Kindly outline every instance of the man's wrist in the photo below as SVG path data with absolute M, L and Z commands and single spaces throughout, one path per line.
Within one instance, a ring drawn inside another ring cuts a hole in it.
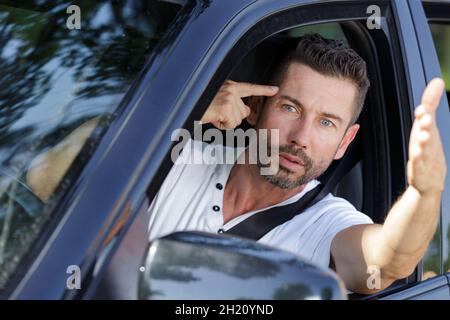
M 411 185 L 409 185 L 408 188 L 409 189 L 411 193 L 415 194 L 419 197 L 421 198 L 436 199 L 440 199 L 441 195 L 443 191 L 443 188 L 428 188 L 424 190 L 420 190 L 417 188 Z

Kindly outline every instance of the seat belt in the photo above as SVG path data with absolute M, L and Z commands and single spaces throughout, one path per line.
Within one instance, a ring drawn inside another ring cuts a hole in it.
M 308 208 L 312 206 L 321 200 L 332 191 L 342 178 L 356 165 L 359 160 L 356 141 L 353 142 L 347 152 L 341 160 L 334 161 L 328 170 L 324 174 L 322 180 L 326 182 L 317 186 L 303 195 L 300 199 L 293 203 L 287 205 L 279 206 L 258 212 L 231 228 L 223 233 L 237 236 L 257 241 L 274 228 L 290 220 L 294 217 L 302 213 Z

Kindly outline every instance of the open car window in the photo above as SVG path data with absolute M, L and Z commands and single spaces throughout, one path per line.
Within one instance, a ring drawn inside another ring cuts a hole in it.
M 366 99 L 365 108 L 358 121 L 362 126 L 355 143 L 353 151 L 359 159 L 358 163 L 344 178 L 335 190 L 335 195 L 345 198 L 359 210 L 371 217 L 373 221 L 382 223 L 394 199 L 404 188 L 405 169 L 391 164 L 405 157 L 402 153 L 403 148 L 395 144 L 400 143 L 404 133 L 398 124 L 397 117 L 405 103 L 399 102 L 400 98 L 398 94 L 394 89 L 398 75 L 394 75 L 394 57 L 376 54 L 378 49 L 389 47 L 388 39 L 382 30 L 367 31 L 364 21 L 346 21 L 341 23 L 334 23 L 316 24 L 286 29 L 263 39 L 258 44 L 246 43 L 252 50 L 245 52 L 239 52 L 242 58 L 234 62 L 233 66 L 225 78 L 240 82 L 247 82 L 264 84 L 265 72 L 279 50 L 284 50 L 284 45 L 294 42 L 300 36 L 307 33 L 316 32 L 326 37 L 343 40 L 359 53 L 366 61 L 372 86 Z M 397 287 L 407 283 L 407 278 L 396 283 L 393 287 Z M 218 72 L 217 77 L 223 79 L 225 73 Z M 239 128 L 247 129 L 248 125 L 244 122 Z M 210 87 L 208 95 L 213 95 Z M 218 88 L 223 82 L 214 85 Z M 201 101 L 202 105 L 206 106 L 205 101 Z M 385 126 L 390 126 L 388 131 Z

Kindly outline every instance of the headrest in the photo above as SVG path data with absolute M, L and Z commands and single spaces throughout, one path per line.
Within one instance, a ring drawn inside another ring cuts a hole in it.
M 295 47 L 297 43 L 297 39 L 284 35 L 280 34 L 271 37 L 259 44 L 244 57 L 234 68 L 229 78 L 232 80 L 239 82 L 247 82 L 261 84 L 267 84 L 267 82 L 270 77 L 271 72 L 273 72 L 275 67 L 289 51 Z

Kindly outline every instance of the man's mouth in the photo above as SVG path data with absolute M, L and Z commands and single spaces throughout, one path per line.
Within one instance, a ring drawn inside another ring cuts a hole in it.
M 302 167 L 304 167 L 304 165 L 302 161 L 299 158 L 286 153 L 280 153 L 279 156 L 280 165 L 284 166 L 293 171 L 297 171 L 298 170 Z

